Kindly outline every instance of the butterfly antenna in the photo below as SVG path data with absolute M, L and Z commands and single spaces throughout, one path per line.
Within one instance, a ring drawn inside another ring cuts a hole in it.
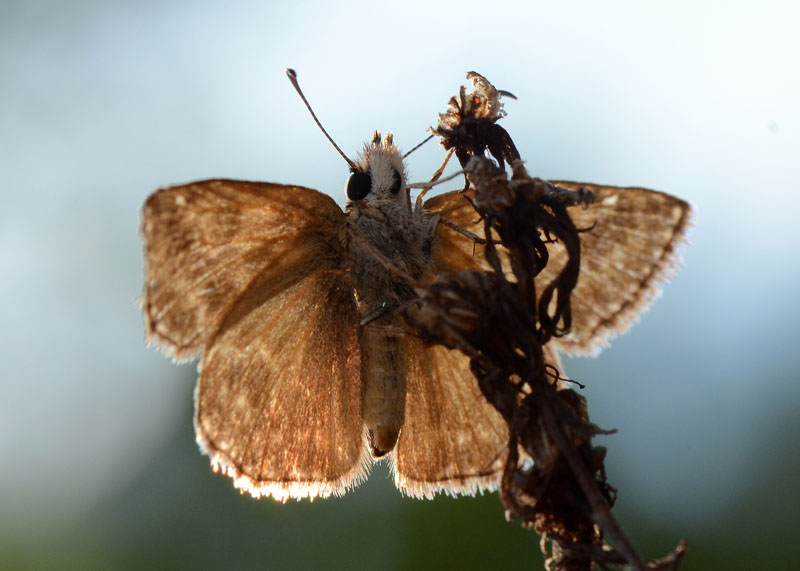
M 416 145 L 411 149 L 404 154 L 403 157 L 404 159 L 410 155 L 410 154 L 418 149 L 430 140 L 436 135 L 432 134 Z
M 318 119 L 303 93 L 299 85 L 296 72 L 290 68 L 286 68 L 286 73 L 290 81 L 296 90 L 312 116 L 314 120 L 323 133 L 334 147 L 345 160 L 353 171 L 357 170 L 356 164 L 348 158 L 345 154 L 335 142 L 324 128 Z

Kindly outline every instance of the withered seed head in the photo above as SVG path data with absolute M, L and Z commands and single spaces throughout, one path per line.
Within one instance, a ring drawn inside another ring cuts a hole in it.
M 451 98 L 445 113 L 440 114 L 437 126 L 431 130 L 440 137 L 442 145 L 448 150 L 453 147 L 463 169 L 471 156 L 484 156 L 487 151 L 496 159 L 502 168 L 505 162 L 509 164 L 520 156 L 509 134 L 495 122 L 506 115 L 500 97 L 501 93 L 487 80 L 477 72 L 469 72 L 466 77 L 473 81 L 474 91 L 467 93 L 465 86 L 461 87 L 459 96 Z

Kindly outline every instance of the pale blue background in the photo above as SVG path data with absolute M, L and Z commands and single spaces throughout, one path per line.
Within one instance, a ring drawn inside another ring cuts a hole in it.
M 319 117 L 346 153 L 353 155 L 376 128 L 395 131 L 395 142 L 407 150 L 420 140 L 472 68 L 516 95 L 503 122 L 535 176 L 659 188 L 689 200 L 697 211 L 683 270 L 637 327 L 597 359 L 570 361 L 567 373 L 585 383 L 592 420 L 620 433 L 603 439 L 611 481 L 621 489 L 618 514 L 649 556 L 661 555 L 682 536 L 693 546 L 686 568 L 756 568 L 757 557 L 770 555 L 770 568 L 787 568 L 796 556 L 800 426 L 798 261 L 800 192 L 800 42 L 797 30 L 800 13 L 794 2 L 463 2 L 333 3 L 95 2 L 0 2 L 0 182 L 0 567 L 92 567 L 237 565 L 359 567 L 404 568 L 416 549 L 415 565 L 443 566 L 440 539 L 426 543 L 417 526 L 443 534 L 475 506 L 485 506 L 474 527 L 457 532 L 469 563 L 486 566 L 477 550 L 484 521 L 517 538 L 503 549 L 524 559 L 536 554 L 535 539 L 504 523 L 498 499 L 424 502 L 400 499 L 383 470 L 346 499 L 284 506 L 244 499 L 195 452 L 190 429 L 194 366 L 179 368 L 145 345 L 136 301 L 143 277 L 138 209 L 148 194 L 160 186 L 206 177 L 231 177 L 299 184 L 325 190 L 341 202 L 347 167 L 318 131 L 282 71 L 294 66 Z M 440 146 L 431 142 L 408 161 L 412 180 L 426 179 L 444 157 Z M 264 544 L 245 541 L 235 525 L 247 526 Z M 229 538 L 209 555 L 219 533 Z

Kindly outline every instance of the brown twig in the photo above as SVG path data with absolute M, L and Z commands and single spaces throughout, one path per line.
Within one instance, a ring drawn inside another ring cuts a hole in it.
M 508 454 L 499 492 L 508 514 L 538 532 L 552 546 L 547 568 L 558 570 L 592 569 L 593 564 L 621 566 L 637 570 L 676 567 L 686 548 L 682 543 L 668 558 L 648 563 L 640 556 L 611 513 L 615 491 L 606 481 L 603 465 L 605 449 L 591 446 L 591 438 L 602 431 L 589 422 L 584 398 L 570 389 L 558 388 L 550 365 L 544 361 L 544 346 L 550 339 L 568 333 L 571 322 L 570 295 L 577 282 L 580 268 L 580 233 L 569 217 L 566 207 L 591 201 L 589 194 L 566 191 L 527 175 L 520 162 L 512 162 L 512 178 L 487 158 L 473 157 L 465 169 L 475 187 L 473 202 L 478 217 L 484 221 L 484 256 L 494 270 L 439 277 L 423 294 L 413 312 L 406 312 L 408 320 L 422 338 L 461 350 L 471 357 L 471 367 L 487 400 L 499 411 L 509 426 Z M 564 246 L 569 259 L 558 274 L 537 291 L 535 279 L 548 263 L 547 244 L 557 240 Z M 496 245 L 502 244 L 509 256 L 501 258 Z

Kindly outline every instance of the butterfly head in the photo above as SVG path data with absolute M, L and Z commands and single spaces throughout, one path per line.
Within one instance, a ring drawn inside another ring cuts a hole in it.
M 393 142 L 393 136 L 390 132 L 382 140 L 380 132 L 376 131 L 371 142 L 366 144 L 362 154 L 346 183 L 345 190 L 349 202 L 353 203 L 392 200 L 400 201 L 407 200 L 406 179 L 403 157 Z

